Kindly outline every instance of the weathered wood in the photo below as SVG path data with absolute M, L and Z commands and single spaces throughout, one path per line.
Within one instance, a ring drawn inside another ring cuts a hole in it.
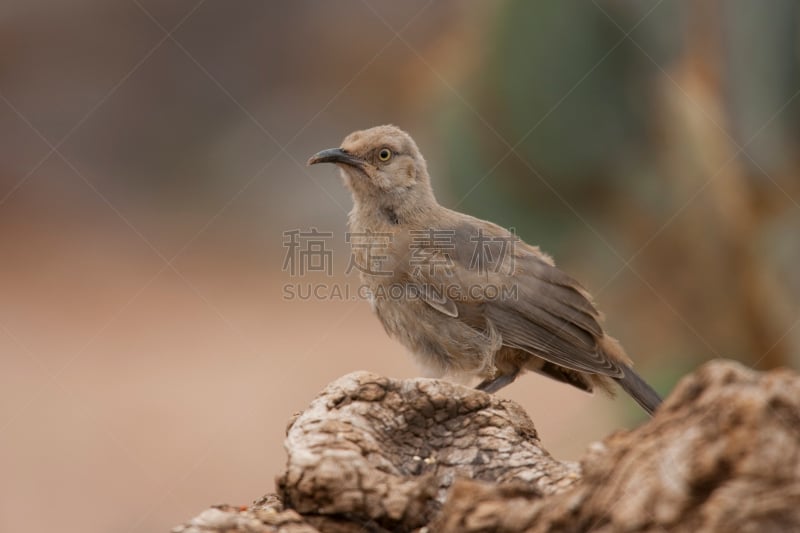
M 593 445 L 579 464 L 558 461 L 542 448 L 532 423 L 518 404 L 448 382 L 427 379 L 393 380 L 366 373 L 351 374 L 331 383 L 289 427 L 286 441 L 287 469 L 277 480 L 279 499 L 263 500 L 244 510 L 223 507 L 209 510 L 175 531 L 194 533 L 212 531 L 299 532 L 411 531 L 422 528 L 437 532 L 672 531 L 800 531 L 800 376 L 786 369 L 761 374 L 732 362 L 714 361 L 682 380 L 651 421 L 632 431 L 620 431 Z

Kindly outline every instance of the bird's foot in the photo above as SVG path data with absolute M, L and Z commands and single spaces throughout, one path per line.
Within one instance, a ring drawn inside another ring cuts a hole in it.
M 489 393 L 493 393 L 510 384 L 516 379 L 520 372 L 520 370 L 518 369 L 510 373 L 491 378 L 488 378 L 484 380 L 476 386 L 476 389 Z

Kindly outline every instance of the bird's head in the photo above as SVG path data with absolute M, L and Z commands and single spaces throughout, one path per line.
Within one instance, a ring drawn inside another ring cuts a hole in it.
M 433 198 L 426 163 L 413 139 L 405 132 L 392 125 L 385 125 L 351 133 L 343 141 L 340 147 L 321 151 L 310 158 L 307 164 L 312 165 L 319 163 L 334 163 L 341 169 L 342 174 L 356 201 L 391 205 L 400 207 L 404 204 L 421 202 Z

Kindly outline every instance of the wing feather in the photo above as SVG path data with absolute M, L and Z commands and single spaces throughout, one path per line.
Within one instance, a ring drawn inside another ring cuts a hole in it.
M 476 222 L 468 222 L 454 229 L 454 247 L 439 252 L 445 254 L 453 263 L 447 273 L 428 271 L 417 272 L 412 282 L 423 286 L 428 285 L 434 287 L 437 298 L 426 298 L 429 306 L 457 320 L 465 320 L 472 310 L 480 308 L 484 324 L 492 324 L 500 334 L 504 345 L 528 352 L 550 362 L 576 371 L 599 374 L 617 378 L 625 376 L 621 366 L 606 355 L 599 344 L 605 334 L 599 322 L 600 317 L 587 292 L 578 282 L 554 266 L 550 260 L 536 248 L 520 242 L 499 265 L 489 265 L 501 268 L 481 268 L 474 260 L 474 254 L 468 253 L 474 235 L 478 233 Z M 469 288 L 477 286 L 515 287 L 516 298 L 492 299 Z M 499 227 L 481 222 L 481 230 L 495 236 L 511 236 L 509 232 Z M 498 245 L 488 251 L 494 259 L 502 257 L 502 249 Z M 455 294 L 462 296 L 455 301 L 441 295 Z M 452 291 L 454 285 L 460 290 Z

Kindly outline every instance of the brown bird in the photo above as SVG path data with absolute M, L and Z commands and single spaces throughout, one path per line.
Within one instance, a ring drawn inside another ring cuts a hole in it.
M 321 151 L 310 158 L 308 164 L 333 163 L 338 166 L 355 202 L 349 217 L 349 237 L 353 251 L 353 265 L 360 270 L 361 281 L 368 290 L 373 308 L 387 332 L 407 347 L 431 376 L 476 377 L 482 379 L 477 388 L 492 393 L 513 382 L 522 371 L 531 370 L 590 392 L 597 386 L 610 393 L 613 379 L 651 415 L 662 399 L 631 367 L 632 363 L 618 342 L 604 332 L 590 295 L 579 283 L 554 266 L 553 260 L 534 246 L 528 245 L 500 226 L 443 207 L 435 200 L 425 160 L 411 137 L 401 129 L 388 125 L 350 133 L 338 148 Z

